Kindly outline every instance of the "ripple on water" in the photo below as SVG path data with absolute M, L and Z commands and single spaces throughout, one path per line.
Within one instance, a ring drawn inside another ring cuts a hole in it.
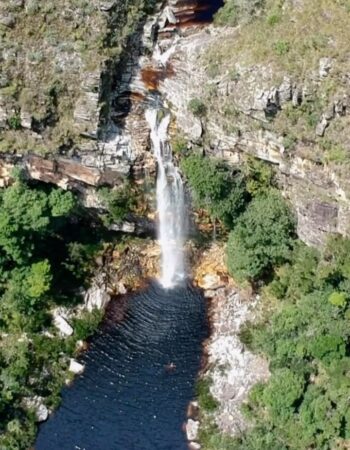
M 201 344 L 207 333 L 204 301 L 199 292 L 191 287 L 181 287 L 171 290 L 164 290 L 157 284 L 153 284 L 145 292 L 135 295 L 131 300 L 125 319 L 120 325 L 102 328 L 93 339 L 89 350 L 81 357 L 86 366 L 84 374 L 77 379 L 72 387 L 64 389 L 62 405 L 50 420 L 41 426 L 35 448 L 37 450 L 69 450 L 74 449 L 99 450 L 185 450 L 187 446 L 182 427 L 185 420 L 186 406 L 193 396 L 194 382 L 199 369 L 201 356 Z M 164 367 L 170 363 L 175 363 L 175 370 L 169 371 Z

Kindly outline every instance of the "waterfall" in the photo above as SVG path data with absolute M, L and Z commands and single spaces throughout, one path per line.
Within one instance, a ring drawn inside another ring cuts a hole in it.
M 159 224 L 158 233 L 158 237 L 161 249 L 161 284 L 166 288 L 170 288 L 181 282 L 185 278 L 184 245 L 186 229 L 184 193 L 183 183 L 179 172 L 172 159 L 172 152 L 170 144 L 168 140 L 168 129 L 170 121 L 170 114 L 166 114 L 161 118 L 159 118 L 159 110 L 155 109 L 150 109 L 146 111 L 146 118 L 151 130 L 151 138 L 153 149 L 158 165 L 157 188 L 157 208 Z

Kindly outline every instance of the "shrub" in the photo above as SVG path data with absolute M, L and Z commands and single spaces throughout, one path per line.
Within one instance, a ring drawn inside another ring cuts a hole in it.
M 253 196 L 254 196 L 266 193 L 270 190 L 271 187 L 275 185 L 275 174 L 270 164 L 257 159 L 256 158 L 248 157 L 246 163 L 243 167 L 243 173 L 245 177 L 248 192 Z
M 103 215 L 103 219 L 107 226 L 114 222 L 119 223 L 124 220 L 129 213 L 135 201 L 133 193 L 130 188 L 129 184 L 124 184 L 126 185 L 119 186 L 112 189 L 105 187 L 101 188 L 98 192 L 101 199 L 108 211 L 109 214 Z
M 265 0 L 225 0 L 225 4 L 217 13 L 215 17 L 215 23 L 218 25 L 227 25 L 232 26 L 236 25 L 240 22 L 247 22 L 251 20 L 255 15 L 265 4 Z
M 15 130 L 19 130 L 21 127 L 21 119 L 19 115 L 17 114 L 12 116 L 8 119 L 8 124 L 10 129 Z
M 274 45 L 274 49 L 277 55 L 282 56 L 288 53 L 290 49 L 290 44 L 286 41 L 282 40 L 278 40 Z
M 195 99 L 190 100 L 188 104 L 188 109 L 197 117 L 203 117 L 205 116 L 207 112 L 207 108 L 204 102 L 201 100 L 197 98 L 193 98 Z
M 201 408 L 206 411 L 212 411 L 216 409 L 218 405 L 217 401 L 214 398 L 210 392 L 210 386 L 211 384 L 210 379 L 201 379 L 197 381 L 196 386 L 196 396 L 200 405 Z

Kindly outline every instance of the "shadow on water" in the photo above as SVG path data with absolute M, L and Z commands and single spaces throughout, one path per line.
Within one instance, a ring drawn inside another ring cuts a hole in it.
M 112 326 L 109 320 L 91 341 L 90 349 L 81 358 L 86 367 L 84 374 L 77 379 L 71 388 L 64 388 L 62 405 L 49 421 L 41 426 L 35 448 L 41 450 L 185 450 L 187 446 L 183 428 L 188 402 L 193 398 L 195 380 L 200 367 L 203 341 L 207 335 L 205 302 L 199 291 L 190 286 L 167 290 L 154 283 L 147 290 L 132 297 L 123 323 Z M 171 363 L 176 366 L 172 371 L 167 367 Z

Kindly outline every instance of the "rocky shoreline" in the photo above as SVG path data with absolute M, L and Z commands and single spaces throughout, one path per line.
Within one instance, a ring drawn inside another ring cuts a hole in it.
M 249 391 L 253 385 L 260 381 L 266 381 L 270 376 L 267 361 L 249 351 L 239 338 L 240 329 L 248 321 L 253 322 L 256 318 L 256 311 L 260 298 L 249 290 L 240 289 L 228 275 L 224 260 L 225 251 L 223 245 L 213 243 L 209 248 L 203 252 L 197 265 L 194 269 L 194 281 L 203 291 L 205 296 L 208 300 L 208 317 L 210 329 L 210 335 L 204 345 L 204 366 L 199 376 L 199 380 L 208 380 L 210 394 L 214 399 L 216 406 L 213 411 L 205 411 L 195 399 L 188 407 L 188 419 L 185 428 L 190 450 L 197 450 L 201 448 L 200 436 L 201 430 L 212 424 L 222 433 L 232 436 L 236 436 L 247 428 L 248 424 L 242 413 L 241 408 L 247 398 Z

